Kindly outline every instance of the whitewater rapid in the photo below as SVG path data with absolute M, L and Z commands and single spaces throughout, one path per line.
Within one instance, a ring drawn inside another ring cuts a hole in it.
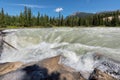
M 120 61 L 120 28 L 99 28 L 101 27 L 93 28 L 71 28 L 67 27 L 69 28 L 54 28 L 28 29 L 17 29 L 5 30 L 8 31 L 12 31 L 12 33 L 8 34 L 4 39 L 4 40 L 19 50 L 15 50 L 11 48 L 7 45 L 4 45 L 4 49 L 1 58 L 0 63 L 7 62 L 21 61 L 25 63 L 42 60 L 46 58 L 52 57 L 58 55 L 62 55 L 65 57 L 60 61 L 64 64 L 70 66 L 74 68 L 78 71 L 86 71 L 90 72 L 94 69 L 94 65 L 101 61 L 99 60 L 95 60 L 93 55 L 96 53 L 98 53 L 102 55 L 104 55 L 115 60 Z

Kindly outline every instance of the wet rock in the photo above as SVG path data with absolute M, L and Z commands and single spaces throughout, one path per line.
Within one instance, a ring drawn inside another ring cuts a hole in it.
M 21 67 L 21 62 L 19 65 L 19 62 L 17 66 L 16 64 L 18 63 L 8 63 L 2 64 L 0 65 L 7 68 L 5 70 L 4 68 L 0 71 L 4 71 L 0 74 L 3 74 L 0 76 L 0 80 L 11 80 L 9 79 L 14 80 L 85 80 L 79 72 L 77 72 L 73 69 L 69 67 L 59 63 L 60 59 L 61 56 L 57 56 L 55 57 L 50 58 L 37 62 L 33 62 L 25 65 Z M 21 69 L 18 69 L 19 68 Z
M 72 73 L 74 77 L 74 80 L 86 80 L 81 74 L 80 72 L 75 72 L 73 73 Z
M 65 70 L 70 72 L 74 72 L 76 70 L 72 68 L 60 63 L 60 58 L 63 56 L 60 55 L 58 56 L 57 56 L 43 60 L 37 63 L 41 66 L 47 68 L 49 73 L 57 71 L 61 71 Z
M 48 73 L 51 73 L 56 71 L 60 69 L 61 65 L 59 65 L 59 61 L 61 56 L 57 56 L 55 57 L 54 57 L 46 59 L 43 60 L 38 62 L 37 64 L 40 66 L 44 67 L 48 69 Z
M 90 72 L 86 71 L 80 71 L 80 74 L 86 79 L 88 79 L 90 75 Z
M 60 55 L 58 56 L 57 56 L 43 60 L 44 61 L 38 62 L 42 64 L 42 66 L 48 69 L 48 73 L 50 74 L 55 72 L 59 73 L 59 79 L 56 80 L 85 80 L 80 73 L 75 71 L 76 70 L 70 67 L 60 63 L 61 56 L 62 57 L 64 57 Z
M 110 75 L 104 72 L 100 71 L 100 70 L 95 68 L 93 72 L 91 74 L 89 78 L 89 80 L 118 80 L 116 79 Z
M 0 76 L 0 80 L 23 80 L 24 77 L 26 77 L 26 72 L 25 72 L 21 70 L 15 70 L 17 71 L 13 71 L 6 74 Z
M 0 66 L 0 75 L 2 75 L 12 71 L 14 71 L 20 68 L 23 64 L 22 62 L 10 62 L 6 63 L 1 63 Z
M 70 73 L 62 73 L 60 76 L 60 80 L 74 80 L 74 76 Z
M 43 67 L 47 69 L 48 70 L 48 74 L 59 74 L 59 79 L 51 79 L 54 80 L 85 80 L 80 73 L 75 71 L 76 70 L 70 67 L 60 63 L 61 56 L 62 57 L 64 57 L 60 55 L 58 56 L 57 56 L 50 58 L 40 61 L 37 63 L 38 65 Z
M 0 33 L 0 58 L 3 50 L 3 38 L 1 30 Z
M 103 72 L 104 72 L 117 79 L 120 79 L 120 63 L 119 62 L 109 58 L 106 58 L 106 59 L 100 62 L 96 67 L 98 69 Z

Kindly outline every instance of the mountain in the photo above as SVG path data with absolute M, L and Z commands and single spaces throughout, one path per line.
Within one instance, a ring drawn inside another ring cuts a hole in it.
M 80 12 L 76 12 L 71 15 L 69 16 L 73 17 L 76 16 L 82 18 L 94 15 L 93 13 Z
M 114 16 L 115 14 L 119 16 L 120 19 L 120 10 L 116 10 L 112 11 L 106 11 L 94 13 L 80 12 L 76 12 L 66 17 L 74 17 L 85 18 L 91 16 L 98 15 L 103 17 L 104 18 L 109 18 L 110 16 L 110 18 Z

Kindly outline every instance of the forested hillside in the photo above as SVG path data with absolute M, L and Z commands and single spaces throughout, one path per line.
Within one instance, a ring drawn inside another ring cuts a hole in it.
M 38 12 L 37 16 L 33 15 L 33 13 L 31 9 L 32 8 L 28 8 L 26 7 L 25 6 L 24 11 L 23 11 L 18 15 L 12 16 L 7 13 L 5 13 L 3 8 L 1 9 L 0 14 L 0 28 L 5 28 L 9 26 L 15 26 L 19 28 L 20 27 L 31 27 L 35 26 L 42 27 L 47 27 L 62 26 L 70 26 L 72 27 L 77 26 L 81 27 L 79 26 L 92 26 L 90 27 L 97 26 L 120 26 L 120 18 L 119 20 L 120 16 L 119 17 L 120 13 L 120 11 L 119 10 L 115 11 L 103 12 L 90 15 L 85 16 L 85 13 L 82 13 L 82 15 L 78 13 L 76 14 L 78 15 L 64 17 L 60 12 L 58 17 L 52 17 L 45 15 L 39 13 L 41 12 Z M 79 17 L 82 16 L 84 17 Z

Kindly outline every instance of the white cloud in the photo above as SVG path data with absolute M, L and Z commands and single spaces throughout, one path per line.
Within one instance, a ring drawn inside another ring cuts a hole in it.
M 35 5 L 27 4 L 13 4 L 19 6 L 24 6 L 32 8 L 46 8 L 46 6 Z
M 63 11 L 63 8 L 57 8 L 56 7 L 55 12 L 59 12 Z

